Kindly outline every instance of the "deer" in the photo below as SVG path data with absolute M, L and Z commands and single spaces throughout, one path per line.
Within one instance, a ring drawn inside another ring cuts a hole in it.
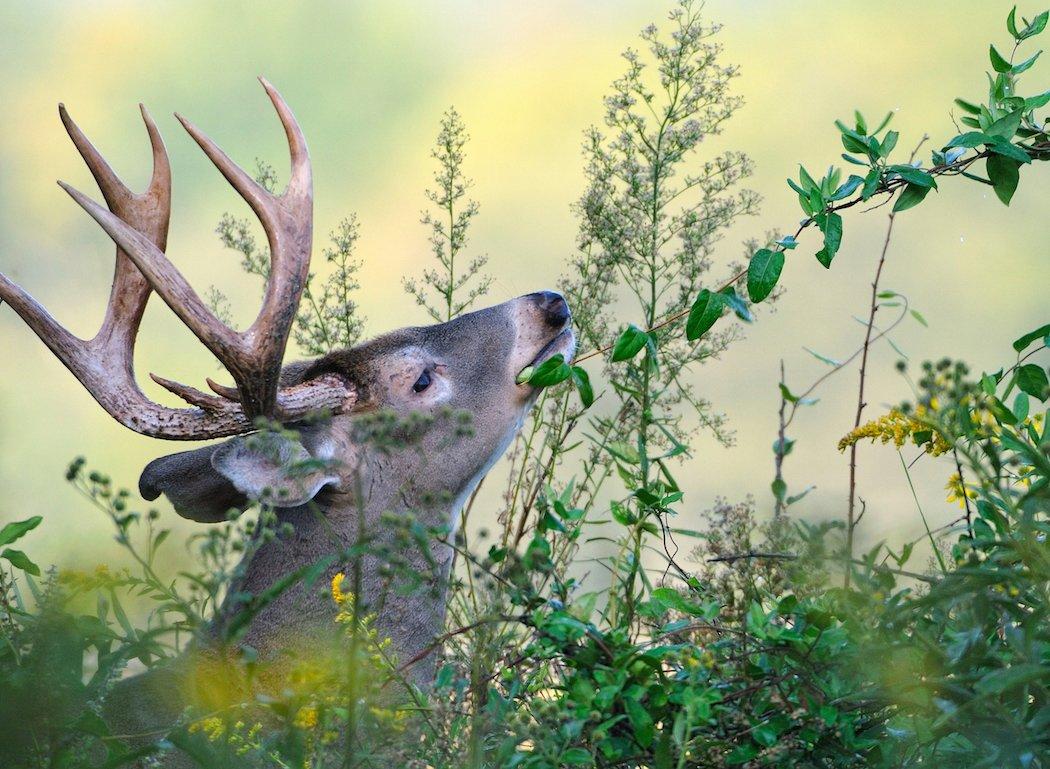
M 556 291 L 538 291 L 431 326 L 407 327 L 312 360 L 283 363 L 289 336 L 309 272 L 312 240 L 312 167 L 303 132 L 286 102 L 267 80 L 259 78 L 285 131 L 290 155 L 290 177 L 284 192 L 268 192 L 193 124 L 177 113 L 176 118 L 259 219 L 268 241 L 271 269 L 257 318 L 241 332 L 220 321 L 166 254 L 171 207 L 171 169 L 163 140 L 147 109 L 139 105 L 152 150 L 153 172 L 145 192 L 132 193 L 60 104 L 60 120 L 101 190 L 105 207 L 64 182 L 58 183 L 116 244 L 115 270 L 108 305 L 99 332 L 87 341 L 71 334 L 23 289 L 0 273 L 0 302 L 9 306 L 111 417 L 137 433 L 166 441 L 222 441 L 153 459 L 140 474 L 139 491 L 148 502 L 165 495 L 178 515 L 203 523 L 217 523 L 259 502 L 269 505 L 280 524 L 274 536 L 246 554 L 234 587 L 193 644 L 201 650 L 214 645 L 243 606 L 243 596 L 259 596 L 312 564 L 322 564 L 325 583 L 349 569 L 345 554 L 364 530 L 375 547 L 393 542 L 382 521 L 411 514 L 428 527 L 451 530 L 464 503 L 518 432 L 540 391 L 517 375 L 557 354 L 571 360 L 576 343 L 567 301 Z M 425 689 L 434 677 L 453 547 L 438 537 L 429 553 L 405 553 L 409 565 L 423 575 L 438 565 L 427 586 L 403 595 L 388 591 L 389 578 L 372 552 L 355 555 L 362 597 L 386 596 L 376 615 L 377 633 L 390 639 L 400 660 L 411 660 L 410 681 Z M 233 387 L 206 380 L 210 393 L 151 373 L 151 379 L 186 404 L 175 408 L 149 398 L 137 383 L 133 358 L 138 329 L 148 300 L 154 292 L 230 374 Z M 320 580 L 291 584 L 251 617 L 237 641 L 265 658 L 288 648 L 307 649 L 333 633 L 335 609 Z M 122 678 L 106 701 L 105 717 L 116 734 L 146 734 L 176 722 L 196 685 L 184 653 L 169 664 Z M 362 437 L 361 425 L 385 412 L 400 418 L 423 414 L 411 445 L 380 447 Z M 260 432 L 260 420 L 288 429 Z M 469 430 L 449 414 L 469 414 Z

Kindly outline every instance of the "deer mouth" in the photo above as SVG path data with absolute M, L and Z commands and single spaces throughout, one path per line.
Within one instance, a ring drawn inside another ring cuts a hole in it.
M 575 335 L 570 325 L 566 325 L 564 329 L 544 346 L 529 365 L 531 367 L 537 366 L 560 353 L 566 362 L 571 362 L 576 346 L 576 340 Z

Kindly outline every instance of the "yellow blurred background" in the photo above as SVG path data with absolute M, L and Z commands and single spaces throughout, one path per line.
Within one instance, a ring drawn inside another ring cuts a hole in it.
M 490 2 L 36 2 L 0 2 L 0 270 L 24 286 L 75 332 L 90 337 L 102 317 L 112 268 L 113 245 L 53 181 L 59 177 L 94 195 L 96 188 L 57 119 L 60 100 L 133 188 L 144 186 L 149 172 L 148 142 L 134 105 L 144 101 L 158 120 L 172 156 L 175 184 L 169 255 L 201 292 L 212 283 L 228 291 L 243 322 L 257 309 L 258 287 L 219 244 L 213 229 L 223 211 L 248 211 L 170 115 L 174 109 L 189 117 L 246 167 L 263 157 L 283 172 L 287 157 L 279 125 L 255 77 L 264 73 L 289 100 L 307 135 L 314 160 L 317 243 L 345 214 L 356 211 L 361 221 L 362 304 L 369 334 L 427 320 L 401 287 L 402 275 L 418 275 L 431 259 L 419 215 L 434 166 L 429 153 L 442 111 L 455 104 L 471 132 L 465 171 L 477 181 L 471 193 L 482 205 L 467 252 L 489 254 L 493 301 L 555 285 L 573 251 L 576 225 L 569 206 L 583 189 L 580 150 L 583 129 L 602 118 L 602 97 L 623 66 L 619 54 L 648 22 L 663 20 L 670 3 L 638 0 Z M 926 129 L 937 143 L 952 135 L 951 97 L 983 98 L 988 42 L 1003 43 L 1009 3 L 969 0 L 863 2 L 859 0 L 709 0 L 709 18 L 724 23 L 725 60 L 742 66 L 736 87 L 747 103 L 716 144 L 746 150 L 758 164 L 750 185 L 766 198 L 761 217 L 739 223 L 719 247 L 722 263 L 741 257 L 743 239 L 794 229 L 800 210 L 784 182 L 800 161 L 817 171 L 842 152 L 832 121 L 860 106 L 871 119 L 893 110 L 905 153 Z M 1014 204 L 1005 209 L 984 185 L 949 179 L 922 207 L 901 215 L 882 285 L 907 294 L 931 325 L 907 324 L 894 338 L 913 361 L 950 354 L 991 370 L 1008 361 L 1011 340 L 1046 320 L 1048 169 L 1025 168 Z M 865 214 L 849 212 L 843 248 L 829 272 L 817 264 L 812 234 L 788 258 L 783 299 L 726 355 L 694 373 L 698 390 L 728 415 L 737 445 L 727 450 L 704 436 L 681 474 L 688 492 L 679 525 L 691 529 L 717 495 L 737 500 L 750 493 L 769 510 L 780 359 L 796 392 L 825 370 L 801 345 L 838 359 L 849 355 L 864 332 L 852 316 L 865 313 L 887 209 Z M 147 460 L 182 447 L 140 437 L 112 422 L 6 306 L 0 309 L 0 523 L 42 513 L 46 522 L 23 543 L 38 562 L 74 566 L 119 560 L 108 523 L 63 481 L 65 466 L 78 453 L 132 489 Z M 786 472 L 791 491 L 818 486 L 793 512 L 810 517 L 840 516 L 845 509 L 847 462 L 834 445 L 852 425 L 857 373 L 850 369 L 823 388 L 819 407 L 798 416 Z M 861 542 L 915 537 L 922 527 L 894 450 L 864 445 L 861 450 L 860 495 L 868 504 Z M 191 383 L 216 373 L 215 363 L 155 298 L 142 329 L 137 366 Z M 897 354 L 883 345 L 872 356 L 868 417 L 911 395 L 893 366 Z M 917 464 L 917 492 L 933 526 L 958 515 L 944 498 L 947 464 Z M 1022 80 L 1030 94 L 1047 89 L 1047 68 L 1042 61 Z M 184 535 L 197 529 L 165 509 L 164 523 Z

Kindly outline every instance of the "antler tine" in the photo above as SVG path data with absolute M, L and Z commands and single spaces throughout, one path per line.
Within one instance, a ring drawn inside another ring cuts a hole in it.
M 304 134 L 286 102 L 273 85 L 265 78 L 260 76 L 259 80 L 274 106 L 285 130 L 290 152 L 291 167 L 289 182 L 282 197 L 309 196 L 312 192 L 312 170 Z
M 184 323 L 224 364 L 228 363 L 230 350 L 242 347 L 239 336 L 218 320 L 185 279 L 157 247 L 141 233 L 67 183 L 59 181 L 59 185 L 97 222 L 134 263 L 161 297 Z
M 60 118 L 67 132 L 96 181 L 108 205 L 112 208 L 128 203 L 133 198 L 133 194 L 116 175 L 112 168 L 69 115 L 64 104 L 59 103 Z
M 163 140 L 155 123 L 144 104 L 140 103 L 139 108 L 150 139 L 153 156 L 153 170 L 149 187 L 142 197 L 154 196 L 165 199 L 170 209 L 171 170 L 170 163 Z

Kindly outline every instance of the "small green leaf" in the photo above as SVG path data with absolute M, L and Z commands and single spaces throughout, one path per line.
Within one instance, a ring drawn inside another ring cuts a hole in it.
M 0 546 L 10 544 L 25 535 L 26 533 L 35 528 L 42 522 L 42 516 L 34 516 L 23 521 L 6 524 L 0 531 Z
M 645 346 L 648 340 L 648 334 L 637 326 L 630 324 L 620 335 L 615 344 L 612 354 L 612 362 L 619 362 L 631 359 Z
M 6 559 L 15 567 L 25 572 L 34 576 L 40 576 L 41 573 L 39 567 L 34 563 L 21 551 L 9 548 L 0 553 L 0 558 Z
M 917 310 L 913 309 L 909 312 L 915 320 L 925 327 L 928 327 L 928 323 L 922 314 Z
M 999 155 L 990 155 L 986 161 L 986 169 L 996 195 L 1002 203 L 1008 206 L 1017 188 L 1019 181 L 1019 170 L 1020 164 L 1015 160 Z
M 692 306 L 686 325 L 686 336 L 689 341 L 695 341 L 708 331 L 721 316 L 725 308 L 725 298 L 722 294 L 712 292 L 707 289 L 702 289 Z
M 893 210 L 894 213 L 909 209 L 917 205 L 922 202 L 929 192 L 930 188 L 908 183 L 903 190 L 894 205 Z
M 580 396 L 581 401 L 584 408 L 588 408 L 594 403 L 594 394 L 592 386 L 590 382 L 588 373 L 581 367 L 572 365 L 571 369 L 573 381 Z
M 1019 64 L 1015 65 L 1011 68 L 1011 74 L 1015 76 L 1021 74 L 1031 68 L 1042 53 L 1042 51 L 1040 51 Z
M 1014 6 L 1009 13 L 1006 22 L 1008 31 L 1015 39 L 1019 39 L 1019 33 L 1016 24 L 1016 6 Z
M 989 52 L 990 61 L 994 70 L 999 73 L 1005 73 L 1010 71 L 1011 67 L 1010 63 L 1003 57 L 999 53 L 993 45 L 990 45 Z
M 725 304 L 742 320 L 749 323 L 753 322 L 754 318 L 746 302 L 738 295 L 732 286 L 727 286 L 718 293 L 724 297 Z

